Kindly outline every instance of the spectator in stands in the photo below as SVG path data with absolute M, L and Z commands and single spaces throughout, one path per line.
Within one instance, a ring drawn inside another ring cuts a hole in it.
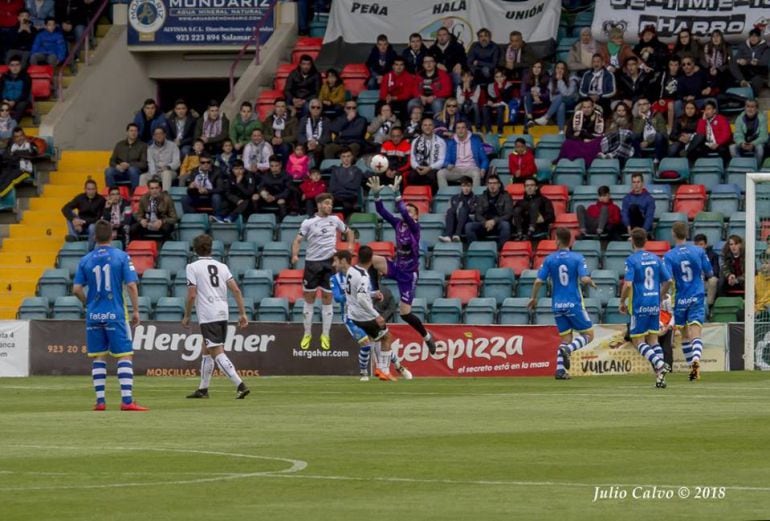
M 526 70 L 530 70 L 538 59 L 533 50 L 524 43 L 522 32 L 514 30 L 509 35 L 509 43 L 501 57 L 500 65 L 505 69 L 508 78 L 515 81 L 521 80 Z
M 14 56 L 19 56 L 23 67 L 28 64 L 31 50 L 38 30 L 33 26 L 29 11 L 23 8 L 18 14 L 18 21 L 10 33 L 8 44 L 8 50 L 5 55 L 6 64 Z
M 525 112 L 526 126 L 532 126 L 537 124 L 534 115 L 536 110 L 543 114 L 547 112 L 550 102 L 549 93 L 549 76 L 542 61 L 538 60 L 532 64 L 531 68 L 523 73 L 521 84 L 521 97 Z
M 166 114 L 167 124 L 167 136 L 171 140 L 179 147 L 181 157 L 184 158 L 190 154 L 192 150 L 195 134 L 197 115 L 190 111 L 186 102 L 182 99 L 176 99 L 173 110 Z
M 9 69 L 0 78 L 0 97 L 2 97 L 2 102 L 10 107 L 11 116 L 17 121 L 21 121 L 28 106 L 31 98 L 31 79 L 26 70 L 22 70 L 21 59 L 17 56 L 13 56 L 9 62 Z
M 410 163 L 411 169 L 407 177 L 408 185 L 415 185 L 430 186 L 433 194 L 438 190 L 437 178 L 437 170 L 444 166 L 446 155 L 446 142 L 434 133 L 434 125 L 432 119 L 424 116 L 421 123 L 421 134 L 414 139 L 411 144 Z
M 446 215 L 444 234 L 437 239 L 442 242 L 460 242 L 469 219 L 473 217 L 476 206 L 476 196 L 473 191 L 473 180 L 469 177 L 465 176 L 460 179 L 461 192 L 452 196 Z
M 306 105 L 309 101 L 317 96 L 321 88 L 321 76 L 316 68 L 312 57 L 306 54 L 300 55 L 300 62 L 296 69 L 291 72 L 288 77 L 284 89 L 284 96 L 293 113 L 300 117 L 305 116 L 308 112 Z
M 147 151 L 148 172 L 140 175 L 140 185 L 145 186 L 150 178 L 157 178 L 161 180 L 164 191 L 169 191 L 173 182 L 177 177 L 180 166 L 180 151 L 174 142 L 166 139 L 165 127 L 157 127 L 153 133 L 153 140 Z
M 668 154 L 671 157 L 679 157 L 683 151 L 687 151 L 697 130 L 698 123 L 701 118 L 700 112 L 694 101 L 689 101 L 684 103 L 684 112 L 675 122 L 670 137 L 671 144 L 669 145 Z
M 493 81 L 495 71 L 500 61 L 501 53 L 500 47 L 491 39 L 491 32 L 485 28 L 481 28 L 477 33 L 478 40 L 472 44 L 467 54 L 467 65 L 474 75 L 474 78 L 479 85 L 485 86 Z
M 370 141 L 376 145 L 380 145 L 389 138 L 391 129 L 396 126 L 400 126 L 400 122 L 393 113 L 390 105 L 386 103 L 380 106 L 380 113 L 374 118 L 367 128 L 367 132 Z
M 732 52 L 730 46 L 724 39 L 723 32 L 717 29 L 711 32 L 710 40 L 705 44 L 702 57 L 699 65 L 706 73 L 709 85 L 712 89 L 714 94 L 723 93 L 734 81 L 731 72 Z
M 379 153 L 388 158 L 388 170 L 379 176 L 381 186 L 392 185 L 396 175 L 401 175 L 403 179 L 407 179 L 408 174 L 410 167 L 409 161 L 411 152 L 411 146 L 408 140 L 404 139 L 404 130 L 399 126 L 394 126 L 391 130 L 389 139 L 382 143 Z
M 732 63 L 731 70 L 732 74 L 742 87 L 751 87 L 755 97 L 759 96 L 759 92 L 766 81 L 768 76 L 768 67 L 770 64 L 770 51 L 766 40 L 762 39 L 761 30 L 754 28 L 749 33 L 749 37 L 744 44 L 738 45 L 735 59 Z
M 703 113 L 703 117 L 698 123 L 696 130 L 696 134 L 693 138 L 689 148 L 687 150 L 687 156 L 690 162 L 694 163 L 699 157 L 703 157 L 709 154 L 716 153 L 722 158 L 725 166 L 729 163 L 730 157 L 730 151 L 729 146 L 733 139 L 733 136 L 729 121 L 726 117 L 718 113 L 715 101 L 710 99 L 705 102 Z
M 26 0 L 25 4 L 27 9 L 30 13 L 31 20 L 35 28 L 39 30 L 43 29 L 49 19 L 55 19 L 55 4 L 54 0 Z
M 579 39 L 571 47 L 568 55 L 567 64 L 568 69 L 571 73 L 581 77 L 586 72 L 592 69 L 592 64 L 593 56 L 599 52 L 599 44 L 594 40 L 590 27 L 585 27 L 580 30 Z
M 636 148 L 636 152 L 638 156 L 642 156 L 642 150 L 653 147 L 655 152 L 655 165 L 668 154 L 668 139 L 665 119 L 661 114 L 652 112 L 650 100 L 645 96 L 638 98 L 634 107 L 632 128 L 634 135 L 634 144 Z
M 192 172 L 188 178 L 187 195 L 181 200 L 184 213 L 211 213 L 213 218 L 218 215 L 222 207 L 222 197 L 226 183 L 220 171 L 214 168 L 211 156 L 204 152 L 201 156 L 198 168 Z
M 534 120 L 537 125 L 547 125 L 554 115 L 556 116 L 556 122 L 561 134 L 564 133 L 566 121 L 566 112 L 573 109 L 576 105 L 579 79 L 574 75 L 569 73 L 567 63 L 560 61 L 554 65 L 554 72 L 548 83 L 548 95 L 550 102 L 547 112 L 542 116 Z
M 3 102 L 0 106 L 0 149 L 5 149 L 13 133 L 13 131 L 18 125 L 17 121 L 13 119 L 10 114 L 10 106 Z
M 422 69 L 424 57 L 428 54 L 428 48 L 423 44 L 422 36 L 418 33 L 412 33 L 409 37 L 409 46 L 401 53 L 405 61 L 405 68 L 410 74 L 414 75 Z
M 527 146 L 526 141 L 522 138 L 517 138 L 514 143 L 514 150 L 508 157 L 509 171 L 515 183 L 524 179 L 534 177 L 538 171 L 535 160 L 534 152 Z
M 455 97 L 459 105 L 459 111 L 462 117 L 473 125 L 478 129 L 481 125 L 480 103 L 481 95 L 481 87 L 474 82 L 473 75 L 470 70 L 463 68 L 461 74 L 461 79 L 455 90 Z
M 555 214 L 553 204 L 548 198 L 541 194 L 539 186 L 534 178 L 524 180 L 525 195 L 513 205 L 513 224 L 516 229 L 516 240 L 530 240 L 547 237 L 550 226 L 555 221 Z
M 162 190 L 160 180 L 153 179 L 148 182 L 148 192 L 140 198 L 137 210 L 133 216 L 134 221 L 130 229 L 130 240 L 141 240 L 160 236 L 162 241 L 171 240 L 178 218 L 174 203 L 170 195 Z
M 686 101 L 695 101 L 696 105 L 700 108 L 704 107 L 706 97 L 711 95 L 711 88 L 705 71 L 698 67 L 694 58 L 690 56 L 686 56 L 681 60 L 683 73 L 679 76 L 677 84 L 679 97 L 676 102 L 674 110 L 676 117 L 680 115 L 683 109 L 683 103 Z
M 105 201 L 104 197 L 97 193 L 97 183 L 90 179 L 85 182 L 84 188 L 84 192 L 76 196 L 62 208 L 61 212 L 67 220 L 68 233 L 66 240 L 69 242 L 78 240 L 81 235 L 88 235 L 89 249 L 94 245 L 94 225 L 103 215 L 105 205 Z
M 629 106 L 634 106 L 638 99 L 642 97 L 646 97 L 650 88 L 650 78 L 647 73 L 641 70 L 639 66 L 639 59 L 635 56 L 630 56 L 624 63 L 623 69 L 616 72 L 617 97 Z
M 467 121 L 459 111 L 459 103 L 457 99 L 453 97 L 448 97 L 441 112 L 434 117 L 434 121 L 435 133 L 442 138 L 446 140 L 450 139 L 455 135 L 457 123 L 461 121 Z
M 621 68 L 628 57 L 635 56 L 632 49 L 624 40 L 624 29 L 616 26 L 609 30 L 608 41 L 604 44 L 600 45 L 598 52 L 601 55 L 603 63 L 611 74 L 615 74 L 616 71 Z
M 630 235 L 633 228 L 644 228 L 650 236 L 652 232 L 655 210 L 655 202 L 653 196 L 645 189 L 643 175 L 640 173 L 633 173 L 631 179 L 631 191 L 622 199 L 622 221 L 627 233 Z
M 305 145 L 297 144 L 294 148 L 293 153 L 289 155 L 286 164 L 286 170 L 290 177 L 296 182 L 300 182 L 306 178 L 309 172 L 310 166 L 310 158 L 306 153 Z
M 353 151 L 348 147 L 341 147 L 340 154 L 341 165 L 334 166 L 331 170 L 329 186 L 330 193 L 334 196 L 334 203 L 342 206 L 342 211 L 346 219 L 358 209 L 362 188 L 364 184 L 366 176 L 358 167 L 353 164 L 354 156 Z
M 487 177 L 485 192 L 475 198 L 475 207 L 473 211 L 473 218 L 465 225 L 465 234 L 467 242 L 472 242 L 496 235 L 498 247 L 502 249 L 504 243 L 508 241 L 511 235 L 511 219 L 513 215 L 513 203 L 509 194 L 503 189 L 500 179 L 496 174 L 492 174 Z
M 667 66 L 669 54 L 668 46 L 660 41 L 658 37 L 655 25 L 648 23 L 642 30 L 639 36 L 639 41 L 633 49 L 634 54 L 645 64 L 652 70 L 650 74 L 652 75 L 663 72 Z
M 279 157 L 274 155 L 269 158 L 269 172 L 261 176 L 256 191 L 252 197 L 255 202 L 260 213 L 276 213 L 278 221 L 282 221 L 288 211 L 288 203 L 290 192 L 290 181 L 288 176 L 283 169 L 282 163 Z
M 703 248 L 710 263 L 711 264 L 713 276 L 706 281 L 707 291 L 707 305 L 712 306 L 715 300 L 718 287 L 719 280 L 718 276 L 721 272 L 719 262 L 719 254 L 714 251 L 713 246 L 709 245 L 707 237 L 705 234 L 697 234 L 693 237 L 693 241 L 696 246 Z
M 142 108 L 136 112 L 133 121 L 139 129 L 139 139 L 149 145 L 153 140 L 155 130 L 159 128 L 167 128 L 167 122 L 163 113 L 159 110 L 155 100 L 149 98 L 144 101 Z
M 254 129 L 262 129 L 262 125 L 257 116 L 253 111 L 253 107 L 250 102 L 244 101 L 241 105 L 239 112 L 229 126 L 229 138 L 233 145 L 235 151 L 239 154 L 250 140 Z
M 391 69 L 394 61 L 397 55 L 385 34 L 380 34 L 377 38 L 376 43 L 371 50 L 366 62 L 370 75 L 367 81 L 367 89 L 372 90 L 378 90 L 382 79 Z
M 326 182 L 322 180 L 320 169 L 315 167 L 310 170 L 309 175 L 300 185 L 301 199 L 304 204 L 305 213 L 309 216 L 313 216 L 317 211 L 317 207 L 315 199 L 320 194 L 328 192 Z
M 506 73 L 502 68 L 498 68 L 494 74 L 494 82 L 487 84 L 487 91 L 486 102 L 482 108 L 482 115 L 483 125 L 487 132 L 491 133 L 493 130 L 493 120 L 497 125 L 498 133 L 502 134 L 504 130 L 504 126 L 507 114 L 512 113 L 508 118 L 509 121 L 515 121 L 515 113 L 518 108 L 518 102 L 514 108 L 508 106 L 513 101 L 514 95 L 514 85 L 506 77 Z
M 595 106 L 591 98 L 586 98 L 579 103 L 571 120 L 566 126 L 566 138 L 554 163 L 563 158 L 573 160 L 583 158 L 587 167 L 601 151 L 601 143 L 604 132 L 604 120 L 601 108 Z
M 318 98 L 321 102 L 323 106 L 323 115 L 333 120 L 342 115 L 344 111 L 344 105 L 348 96 L 344 85 L 336 69 L 331 68 L 326 71 L 326 77 L 323 81 Z
M 17 126 L 12 131 L 12 136 L 5 149 L 2 155 L 5 159 L 5 164 L 2 170 L 4 175 L 9 174 L 15 178 L 23 174 L 32 175 L 34 171 L 34 167 L 32 161 L 40 157 L 40 151 L 36 142 L 36 138 L 32 139 L 26 136 L 23 128 Z
M 298 121 L 296 117 L 289 112 L 286 101 L 281 98 L 274 100 L 274 109 L 262 123 L 263 130 L 265 139 L 272 145 L 275 154 L 282 158 L 284 161 L 290 156 L 292 147 L 297 143 L 298 131 Z
M 237 159 L 233 162 L 232 171 L 227 177 L 227 182 L 226 189 L 224 193 L 223 205 L 221 213 L 224 216 L 222 221 L 228 223 L 235 223 L 241 216 L 245 222 L 251 213 L 252 207 L 252 198 L 256 191 L 257 187 L 255 176 L 245 169 L 243 161 Z
M 228 176 L 232 173 L 232 169 L 238 157 L 234 151 L 234 147 L 230 139 L 223 140 L 222 148 L 222 152 L 215 157 L 214 162 L 214 167 L 220 170 L 223 174 Z
M 200 156 L 205 153 L 205 146 L 202 140 L 196 139 L 193 143 L 193 148 L 191 153 L 185 157 L 180 168 L 180 174 L 178 183 L 181 187 L 187 184 L 187 178 L 192 172 L 198 168 L 200 160 Z
M 667 119 L 667 128 L 673 130 L 675 114 L 675 104 L 677 100 L 683 98 L 678 84 L 681 77 L 680 64 L 680 60 L 678 56 L 674 55 L 668 58 L 666 70 L 653 82 L 650 88 L 650 95 L 654 101 L 653 106 L 653 111 L 664 115 Z
M 620 208 L 612 201 L 609 187 L 605 186 L 600 186 L 598 190 L 598 199 L 586 209 L 583 205 L 577 205 L 576 212 L 580 230 L 580 235 L 577 239 L 585 239 L 590 237 L 597 236 L 602 239 L 617 240 L 622 236 L 624 230 Z
M 203 141 L 207 152 L 211 155 L 219 152 L 223 141 L 229 136 L 229 121 L 226 115 L 220 111 L 220 107 L 217 101 L 213 99 L 209 101 L 207 110 L 201 118 L 196 122 L 195 138 Z
M 432 56 L 435 60 L 438 68 L 448 73 L 453 79 L 454 84 L 459 84 L 461 80 L 461 73 L 467 61 L 467 56 L 464 46 L 458 42 L 456 37 L 450 33 L 446 27 L 440 27 L 436 33 L 436 40 L 432 46 L 428 49 L 428 55 Z
M 754 306 L 755 318 L 755 322 L 765 322 L 770 321 L 770 263 L 766 259 L 758 267 L 757 273 L 754 278 L 755 282 L 755 301 Z M 737 320 L 742 322 L 744 314 L 744 310 L 740 309 L 737 313 Z
M 55 2 L 56 6 L 55 13 L 55 18 L 61 24 L 63 35 L 68 42 L 78 42 L 90 21 L 95 16 L 98 6 L 96 0 L 60 0 Z
M 379 103 L 389 103 L 393 111 L 399 119 L 404 120 L 407 115 L 407 104 L 411 99 L 415 89 L 414 83 L 415 79 L 414 76 L 405 70 L 405 60 L 401 55 L 393 59 L 392 70 L 384 75 L 380 85 Z
M 30 63 L 34 65 L 46 64 L 56 66 L 60 64 L 66 59 L 67 53 L 67 45 L 61 32 L 57 30 L 57 25 L 55 19 L 51 17 L 45 20 L 45 28 L 37 33 L 31 49 Z
M 677 35 L 672 54 L 678 56 L 682 62 L 687 55 L 694 59 L 696 63 L 701 62 L 702 50 L 702 46 L 699 40 L 693 36 L 691 30 L 685 27 Z
M 733 296 L 737 294 L 743 294 L 745 287 L 745 255 L 743 239 L 737 235 L 730 235 L 721 252 L 721 268 L 719 285 L 719 296 Z
M 347 147 L 358 158 L 366 149 L 365 138 L 367 127 L 367 120 L 356 111 L 358 106 L 356 101 L 351 100 L 346 102 L 344 107 L 345 113 L 333 121 L 330 125 L 330 130 L 334 136 L 333 140 L 324 147 L 324 152 L 325 158 L 330 159 L 337 157 L 340 154 L 343 147 Z
M 259 127 L 252 130 L 250 142 L 244 147 L 242 157 L 246 170 L 256 175 L 262 175 L 267 174 L 270 169 L 270 160 L 274 155 L 272 147 L 264 138 L 263 132 Z
M 758 165 L 762 165 L 766 147 L 768 142 L 768 122 L 765 114 L 759 112 L 758 101 L 746 99 L 744 111 L 739 114 L 735 121 L 734 144 L 729 145 L 730 153 L 732 157 L 752 156 L 756 158 Z
M 615 75 L 605 66 L 605 61 L 601 54 L 596 53 L 592 59 L 592 69 L 583 74 L 579 88 L 579 96 L 590 98 L 594 103 L 599 105 L 607 115 L 610 111 L 610 102 L 615 97 L 616 91 Z
M 431 56 L 425 56 L 423 59 L 423 68 L 416 75 L 414 83 L 415 86 L 414 97 L 408 104 L 408 111 L 417 106 L 422 106 L 425 112 L 429 112 L 435 116 L 440 113 L 447 98 L 451 96 L 453 87 L 451 77 L 445 72 L 436 68 L 436 64 L 435 59 Z
M 105 186 L 112 187 L 129 182 L 132 190 L 138 186 L 142 172 L 147 171 L 147 144 L 139 139 L 139 127 L 134 123 L 129 123 L 126 128 L 126 139 L 118 142 L 115 146 L 109 162 L 109 166 L 105 171 Z
M 128 241 L 130 227 L 132 219 L 132 211 L 130 202 L 122 198 L 119 187 L 111 187 L 108 193 L 101 218 L 110 223 L 112 230 L 112 239 L 121 241 L 125 247 Z
M 323 152 L 324 148 L 330 141 L 331 136 L 330 121 L 321 114 L 322 107 L 321 102 L 315 98 L 308 103 L 309 111 L 308 115 L 300 119 L 298 128 L 299 132 L 297 142 L 306 146 L 309 155 L 313 155 L 316 164 L 319 164 L 323 157 Z
M 405 136 L 408 140 L 412 140 L 422 132 L 423 108 L 420 106 L 414 106 L 409 111 L 410 116 L 404 127 L 405 131 Z
M 470 130 L 467 121 L 457 122 L 455 135 L 447 140 L 444 165 L 437 173 L 437 181 L 439 188 L 448 187 L 450 181 L 458 181 L 462 178 L 468 177 L 472 179 L 474 187 L 481 186 L 481 181 L 484 176 L 489 165 L 489 161 L 484 151 L 482 139 Z

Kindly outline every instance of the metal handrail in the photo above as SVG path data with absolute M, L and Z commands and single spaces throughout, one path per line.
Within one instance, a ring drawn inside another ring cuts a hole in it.
M 255 54 L 254 59 L 257 65 L 259 62 L 260 40 L 260 31 L 266 24 L 269 17 L 264 17 L 255 27 L 255 29 L 251 37 L 244 43 L 230 68 L 229 77 L 230 93 L 229 95 L 231 100 L 235 100 L 234 86 L 235 84 L 235 70 L 251 44 L 255 44 Z M 277 21 L 275 8 L 279 0 L 272 0 L 270 7 L 272 9 L 274 28 L 274 33 Z
M 98 8 L 96 13 L 87 26 L 77 43 L 70 52 L 65 60 L 60 66 L 57 78 L 57 96 L 60 101 L 63 96 L 63 90 L 62 83 L 65 67 L 69 66 L 74 60 L 83 45 L 85 49 L 85 65 L 88 65 L 89 59 L 89 50 L 91 34 L 96 23 L 100 18 L 110 1 L 111 0 L 102 0 L 101 6 Z

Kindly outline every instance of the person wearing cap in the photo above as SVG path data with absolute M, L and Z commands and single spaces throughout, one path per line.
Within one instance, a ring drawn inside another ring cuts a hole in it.
M 751 87 L 755 97 L 758 96 L 761 89 L 768 76 L 768 68 L 770 64 L 770 50 L 767 43 L 762 37 L 759 29 L 754 28 L 749 32 L 749 36 L 747 40 L 744 44 L 738 45 L 734 59 L 731 64 L 731 72 L 734 78 L 739 82 L 742 87 Z

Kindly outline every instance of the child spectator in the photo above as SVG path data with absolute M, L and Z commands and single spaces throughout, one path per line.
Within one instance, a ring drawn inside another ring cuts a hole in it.
M 223 174 L 228 175 L 232 174 L 232 169 L 237 159 L 237 155 L 233 152 L 234 147 L 232 142 L 230 139 L 226 139 L 222 145 L 222 152 L 216 156 L 214 166 L 220 170 Z
M 514 181 L 522 181 L 527 178 L 535 176 L 537 172 L 537 168 L 533 151 L 527 147 L 526 142 L 523 138 L 516 138 L 514 146 L 514 151 L 509 155 L 508 160 L 509 169 Z
M 499 68 L 494 72 L 494 81 L 487 86 L 487 101 L 483 108 L 483 119 L 484 125 L 488 132 L 492 132 L 493 120 L 496 121 L 498 128 L 498 133 L 503 133 L 503 129 L 505 122 L 505 116 L 509 109 L 508 105 L 513 96 L 514 85 L 506 79 L 506 74 L 503 69 Z M 515 114 L 508 119 L 512 120 L 515 118 Z
M 481 123 L 479 102 L 481 94 L 481 88 L 475 83 L 472 72 L 467 69 L 463 69 L 461 76 L 461 82 L 457 86 L 455 96 L 459 105 L 459 112 L 466 120 L 471 122 L 475 128 L 479 128 Z
M 310 170 L 309 175 L 300 185 L 301 199 L 305 204 L 305 211 L 308 216 L 313 216 L 317 210 L 315 199 L 316 196 L 327 192 L 327 185 L 321 178 L 321 174 L 320 169 L 314 167 Z
M 61 32 L 57 30 L 56 22 L 54 18 L 50 17 L 45 20 L 45 30 L 40 31 L 36 36 L 31 51 L 30 63 L 35 65 L 46 64 L 55 66 L 63 62 L 67 55 L 67 45 Z
M 180 168 L 179 185 L 182 186 L 186 185 L 185 181 L 189 174 L 198 168 L 200 161 L 200 157 L 204 152 L 205 146 L 202 140 L 196 139 L 193 144 L 192 153 L 185 157 Z
M 293 153 L 289 156 L 287 161 L 286 170 L 290 177 L 295 181 L 302 181 L 308 175 L 310 159 L 306 152 L 305 146 L 301 144 L 297 144 L 294 149 Z

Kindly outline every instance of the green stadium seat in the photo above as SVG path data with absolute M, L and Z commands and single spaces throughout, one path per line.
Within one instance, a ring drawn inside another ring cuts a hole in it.
M 632 174 L 639 173 L 643 173 L 645 183 L 650 183 L 653 179 L 653 175 L 655 171 L 653 160 L 650 158 L 629 158 L 626 163 L 622 171 L 623 179 L 623 183 L 627 185 L 631 185 L 631 178 Z
M 85 241 L 79 241 L 75 242 L 66 242 L 58 252 L 57 261 L 57 267 L 68 270 L 70 276 L 74 276 L 80 261 L 88 252 L 88 243 Z
M 482 297 L 495 299 L 498 305 L 502 303 L 506 298 L 512 297 L 515 278 L 514 271 L 510 268 L 495 268 L 486 269 L 484 277 L 484 283 L 482 289 Z
M 53 309 L 52 318 L 62 320 L 80 320 L 83 315 L 83 305 L 77 297 L 63 295 L 55 298 Z
M 738 311 L 744 308 L 744 299 L 741 297 L 718 297 L 714 303 L 712 310 L 711 320 L 714 322 L 725 323 L 738 321 L 737 315 Z
M 257 315 L 259 321 L 264 322 L 287 322 L 289 318 L 289 304 L 286 299 L 269 297 L 261 299 Z
M 174 202 L 181 202 L 183 198 L 187 195 L 187 187 L 181 187 L 177 186 L 177 187 L 172 186 L 168 192 L 170 196 Z
M 555 325 L 555 318 L 552 309 L 552 298 L 543 297 L 538 299 L 533 318 L 533 323 L 537 325 Z
M 464 324 L 488 325 L 495 324 L 495 317 L 497 309 L 497 301 L 493 298 L 473 298 L 468 303 L 465 309 L 464 320 Z
M 489 269 L 497 266 L 498 259 L 497 246 L 496 242 L 492 241 L 473 241 L 469 246 L 465 256 L 465 268 L 471 270 L 478 270 L 483 274 Z
M 294 323 L 303 323 L 304 317 L 304 300 L 298 300 L 293 304 L 291 308 L 291 312 L 290 321 Z M 313 321 L 317 323 L 321 321 L 321 306 L 320 301 L 316 300 L 314 304 L 313 311 Z
M 528 306 L 529 298 L 519 297 L 509 297 L 504 300 L 500 308 L 499 319 L 499 324 L 510 325 L 526 325 L 530 323 L 530 312 Z
M 509 167 L 508 158 L 506 157 L 504 158 L 497 158 L 490 161 L 489 169 L 489 173 L 495 173 L 498 175 L 510 175 L 510 171 Z
M 438 243 L 438 237 L 444 235 L 445 221 L 446 217 L 445 214 L 435 213 L 427 213 L 425 214 L 421 214 L 419 218 L 421 242 L 430 247 L 431 247 Z
M 149 297 L 141 295 L 138 298 L 138 308 L 141 321 L 147 321 L 151 319 L 152 311 L 152 303 Z
M 652 196 L 655 201 L 655 215 L 657 216 L 669 211 L 671 206 L 672 194 L 670 185 L 652 184 L 646 186 L 648 191 Z
M 679 222 L 683 222 L 687 223 L 688 219 L 686 213 L 676 212 L 665 212 L 659 215 L 659 219 L 655 229 L 654 235 L 656 240 L 664 240 L 669 241 L 672 246 L 674 242 L 671 234 L 671 230 L 674 223 Z
M 240 279 L 246 271 L 256 268 L 256 264 L 258 253 L 257 243 L 245 241 L 236 241 L 231 244 L 229 250 L 226 263 L 235 277 Z
M 250 215 L 244 228 L 244 240 L 250 242 L 260 245 L 268 242 L 273 241 L 276 227 L 276 218 L 275 214 L 263 214 L 255 213 Z
M 654 177 L 654 181 L 657 183 L 674 183 L 687 182 L 690 178 L 690 170 L 688 160 L 687 158 L 679 157 L 664 157 L 660 162 L 658 166 L 657 173 Z M 658 176 L 657 174 L 666 171 L 673 171 L 678 173 L 680 177 L 663 178 Z
M 755 157 L 736 157 L 736 158 L 732 158 L 725 173 L 725 182 L 731 184 L 736 184 L 740 188 L 742 192 L 745 192 L 745 184 L 746 174 L 752 172 L 757 172 L 759 167 Z
M 50 268 L 45 270 L 38 282 L 37 293 L 38 296 L 46 298 L 49 302 L 53 302 L 57 298 L 68 294 L 71 281 L 69 271 L 63 268 Z
M 462 323 L 462 307 L 460 299 L 452 298 L 437 298 L 432 302 L 429 323 L 454 324 Z
M 546 134 L 541 136 L 538 142 L 537 147 L 539 149 L 545 149 L 560 150 L 563 145 L 565 138 L 564 134 Z
M 599 299 L 591 298 L 583 298 L 583 304 L 593 324 L 598 324 L 602 323 L 602 303 Z
M 715 212 L 700 212 L 695 217 L 693 224 L 692 236 L 699 234 L 703 234 L 707 236 L 708 242 L 710 244 L 715 244 L 722 239 L 724 217 L 721 213 Z
M 49 302 L 47 297 L 27 297 L 22 302 L 17 314 L 18 318 L 22 320 L 27 320 L 44 319 L 48 318 L 49 310 Z
M 148 269 L 143 274 L 140 283 L 140 294 L 147 297 L 153 305 L 157 301 L 162 297 L 166 297 L 169 293 L 169 288 L 171 284 L 171 280 L 169 271 L 165 269 Z
M 590 205 L 597 201 L 598 197 L 597 191 L 599 187 L 594 185 L 588 186 L 584 185 L 575 187 L 570 198 L 570 212 L 577 212 L 577 206 L 582 205 L 587 209 Z
M 298 233 L 300 226 L 307 216 L 303 215 L 287 215 L 280 224 L 278 236 L 280 241 L 290 242 L 294 240 Z
M 157 321 L 181 321 L 184 315 L 185 303 L 185 299 L 180 297 L 161 297 L 155 305 L 154 319 Z
M 736 212 L 729 216 L 729 221 L 727 231 L 727 236 L 734 235 L 738 235 L 744 238 L 746 231 L 746 216 L 745 212 Z
M 239 312 L 237 304 L 233 296 L 228 296 L 228 305 L 229 321 L 237 323 L 239 319 Z M 254 316 L 254 301 L 251 297 L 243 296 L 244 306 L 248 320 L 253 320 Z
M 538 182 L 542 183 L 547 182 L 551 182 L 553 175 L 553 167 L 551 158 L 544 158 L 536 157 L 535 162 L 537 169 L 536 178 Z
M 460 193 L 461 189 L 459 186 L 449 186 L 447 187 L 440 187 L 434 196 L 432 201 L 433 205 L 433 213 L 441 215 L 443 218 L 450 205 L 451 198 L 455 195 Z
M 182 215 L 177 227 L 179 240 L 189 243 L 193 239 L 199 235 L 208 232 L 210 224 L 208 215 L 204 213 L 186 214 Z

